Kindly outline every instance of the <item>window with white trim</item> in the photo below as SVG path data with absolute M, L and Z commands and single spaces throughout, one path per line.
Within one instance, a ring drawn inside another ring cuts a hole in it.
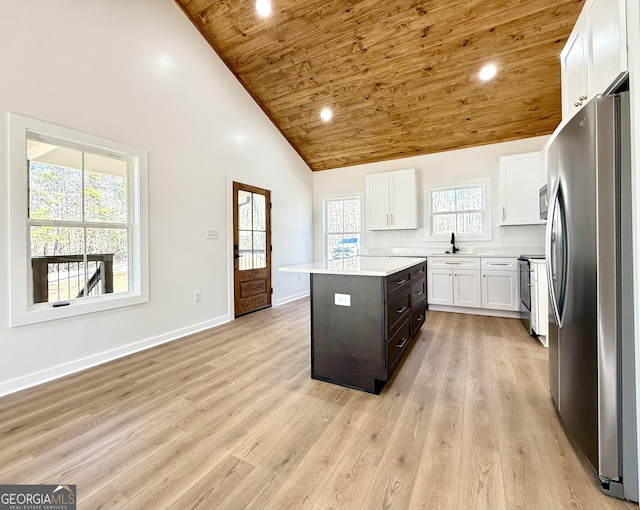
M 323 256 L 329 261 L 352 258 L 358 256 L 363 248 L 362 221 L 362 205 L 363 201 L 361 195 L 347 195 L 324 198 L 322 201 L 323 207 Z
M 11 113 L 10 118 L 10 173 L 11 177 L 10 214 L 11 256 L 11 326 L 60 318 L 148 301 L 147 250 L 146 175 L 147 151 Z
M 487 178 L 482 180 L 468 181 L 441 186 L 427 188 L 426 198 L 428 203 L 429 218 L 427 223 L 430 227 L 430 239 L 448 239 L 451 233 L 455 233 L 458 239 L 469 240 L 491 240 L 490 191 L 490 182 Z

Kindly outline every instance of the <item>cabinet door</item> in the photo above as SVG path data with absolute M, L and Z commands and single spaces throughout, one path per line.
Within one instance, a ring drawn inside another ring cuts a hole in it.
M 390 229 L 414 229 L 418 227 L 417 220 L 417 199 L 415 173 L 415 169 L 397 171 L 389 173 L 390 201 Z
M 453 304 L 457 306 L 481 308 L 481 295 L 480 272 L 476 270 L 455 270 L 453 278 Z
M 518 273 L 513 271 L 485 270 L 482 274 L 482 307 L 489 309 L 517 311 L 519 308 L 519 302 Z
M 588 26 L 587 13 L 583 11 L 578 20 L 561 54 L 562 98 L 563 120 L 569 120 L 587 101 L 590 87 L 588 43 Z
M 499 157 L 500 213 L 501 225 L 520 225 L 545 223 L 540 219 L 539 206 L 539 189 L 545 183 L 545 179 L 542 152 L 528 153 Z
M 591 70 L 591 78 L 590 97 L 604 92 L 621 73 L 627 69 L 626 28 L 625 4 L 623 0 L 594 0 L 591 5 L 587 5 L 589 25 L 589 42 Z
M 428 269 L 427 274 L 427 300 L 429 304 L 444 305 L 453 305 L 452 282 L 452 271 L 445 269 Z
M 366 200 L 367 222 L 366 228 L 369 230 L 389 230 L 390 201 L 389 182 L 389 173 L 379 173 L 377 174 L 371 174 L 366 176 Z

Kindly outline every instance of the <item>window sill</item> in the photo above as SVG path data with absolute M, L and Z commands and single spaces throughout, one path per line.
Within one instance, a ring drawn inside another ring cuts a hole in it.
M 145 303 L 149 301 L 149 295 L 130 292 L 107 296 L 103 296 L 93 299 L 89 298 L 75 301 L 70 301 L 68 305 L 54 307 L 51 303 L 32 305 L 19 310 L 12 310 L 11 317 L 10 326 L 15 327 L 55 320 L 124 307 Z

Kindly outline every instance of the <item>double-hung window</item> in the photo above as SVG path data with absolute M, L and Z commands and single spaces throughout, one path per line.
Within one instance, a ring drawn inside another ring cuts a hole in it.
M 360 254 L 363 248 L 362 235 L 362 197 L 358 195 L 346 195 L 344 196 L 327 197 L 322 200 L 323 206 L 323 245 L 324 257 L 329 261 L 354 258 Z
M 475 240 L 484 240 L 491 239 L 490 196 L 490 184 L 488 178 L 476 181 L 468 181 L 441 186 L 427 188 L 427 199 L 429 206 L 429 212 L 428 225 L 430 225 L 430 238 L 435 239 L 448 239 L 452 232 L 460 239 Z
M 148 301 L 146 230 L 146 151 L 43 122 L 12 114 L 10 118 L 11 232 L 12 302 L 11 325 L 25 324 Z

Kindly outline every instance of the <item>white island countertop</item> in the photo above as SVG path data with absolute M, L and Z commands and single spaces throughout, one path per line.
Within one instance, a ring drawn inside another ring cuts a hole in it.
M 385 277 L 413 266 L 417 264 L 425 262 L 427 258 L 419 257 L 406 257 L 368 256 L 362 257 L 357 257 L 340 259 L 324 262 L 315 262 L 307 264 L 280 267 L 279 270 L 285 272 L 345 275 L 374 276 L 380 276 Z

